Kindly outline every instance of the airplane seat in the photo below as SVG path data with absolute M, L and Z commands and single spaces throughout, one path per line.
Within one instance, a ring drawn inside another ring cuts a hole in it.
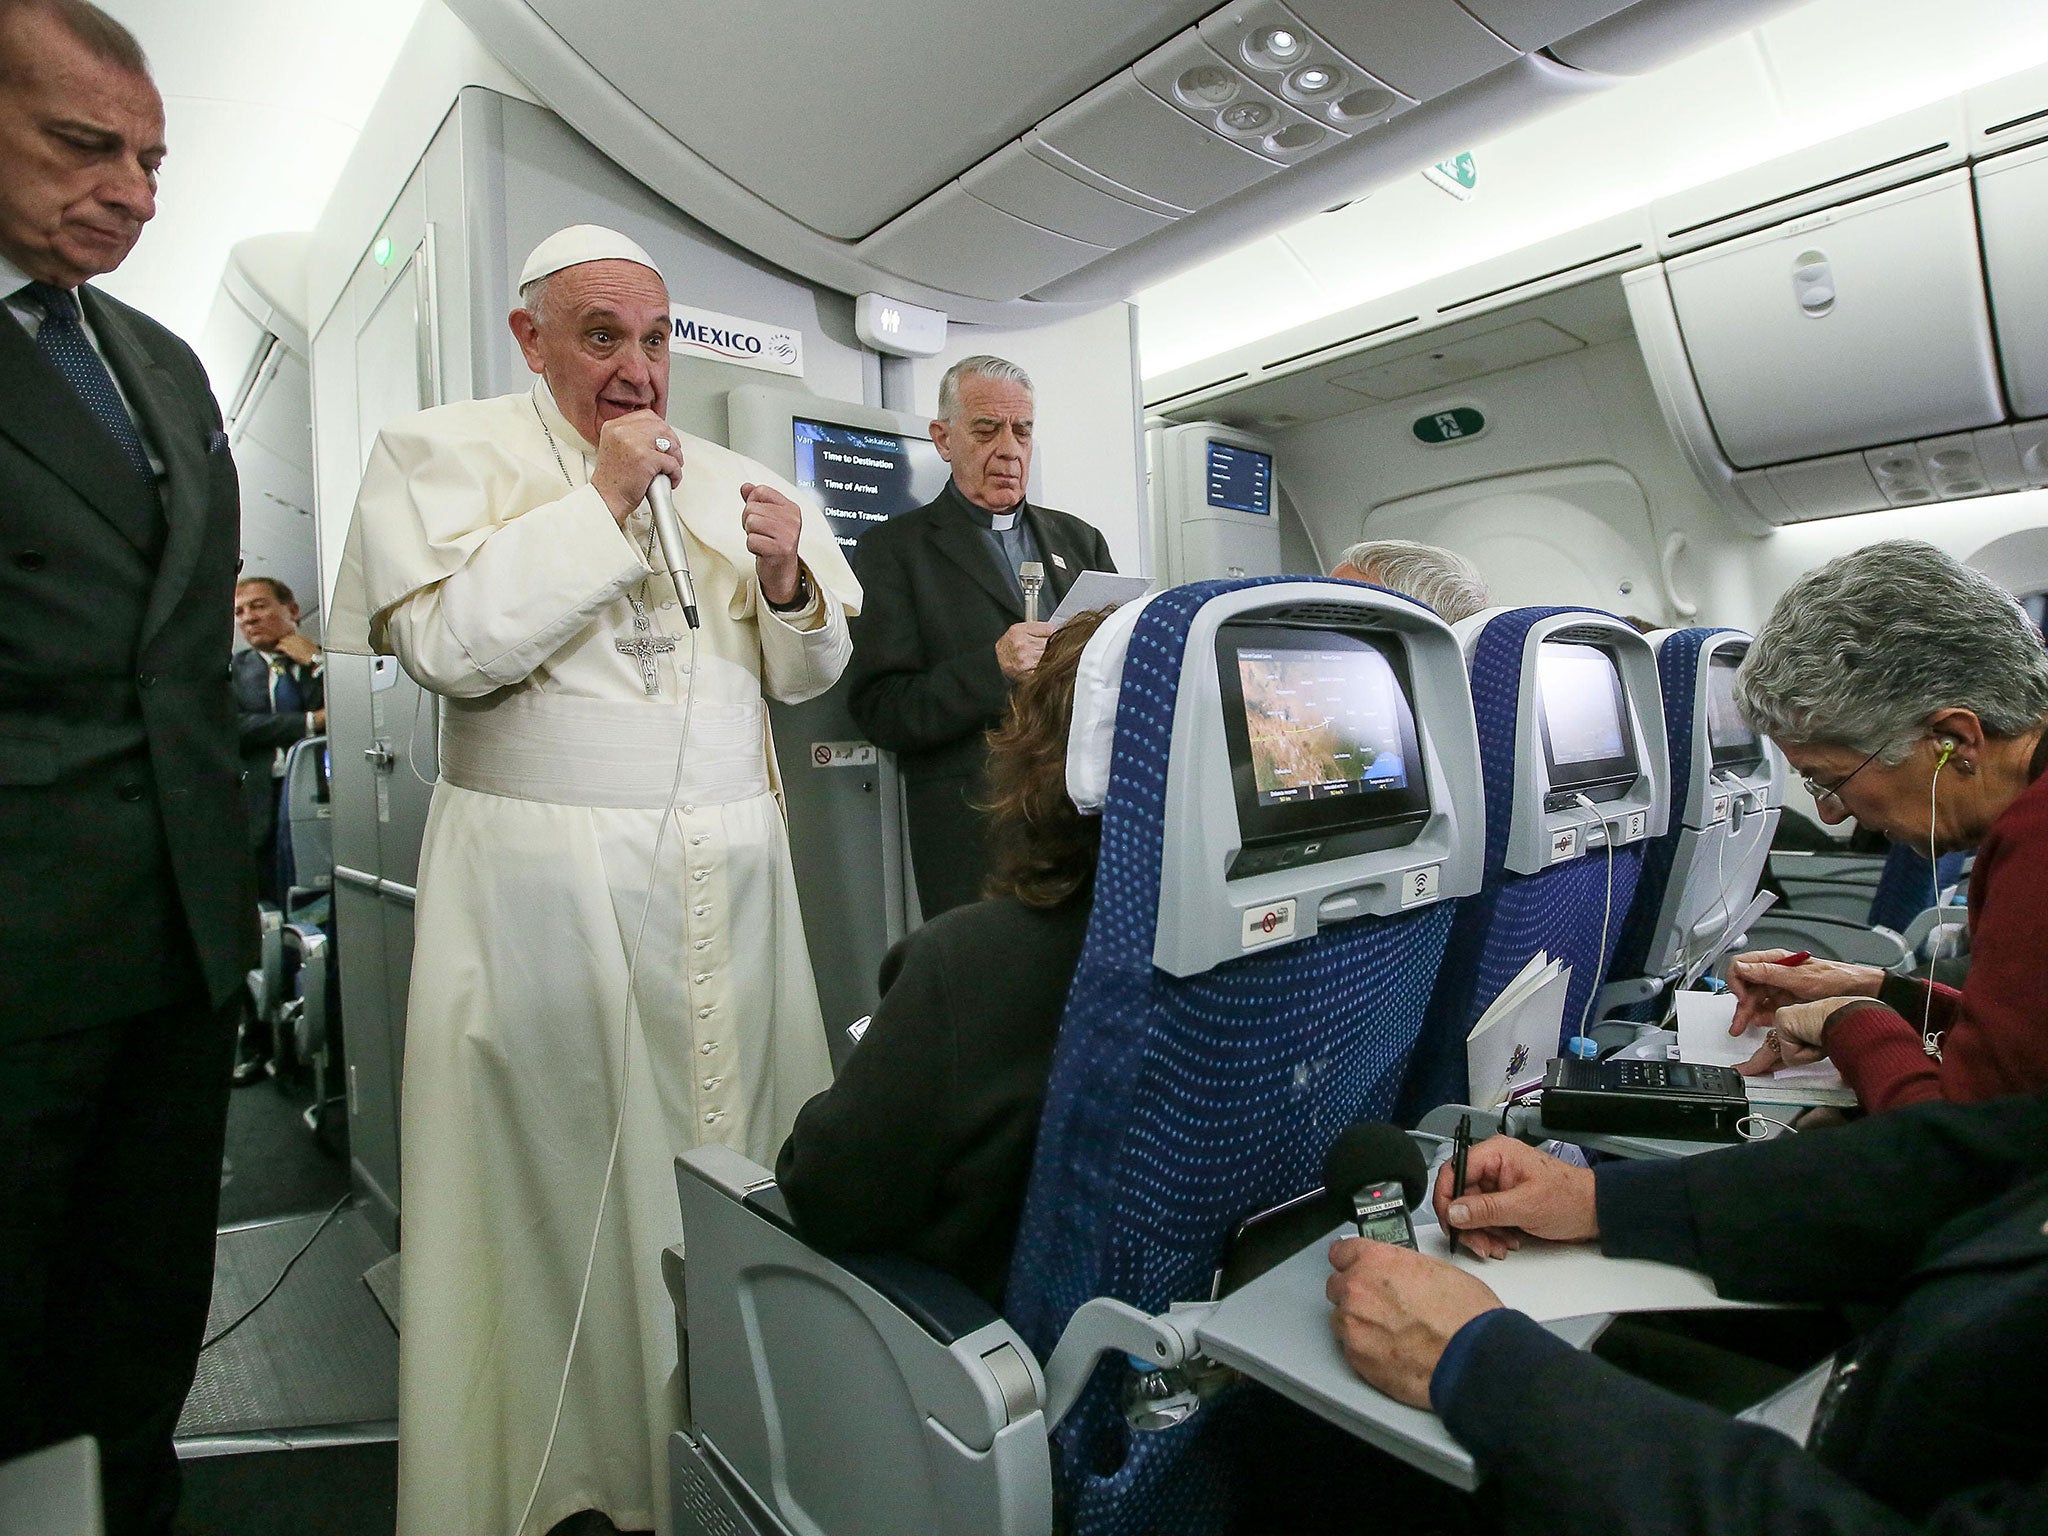
M 1411 1126 L 1439 1105 L 1472 1102 L 1465 1044 L 1472 1027 L 1540 949 L 1571 967 L 1558 1049 L 1578 1032 L 1615 950 L 1641 874 L 1646 844 L 1666 830 L 1669 799 L 1664 711 L 1651 647 L 1626 621 L 1597 610 L 1564 607 L 1492 608 L 1457 625 L 1468 663 L 1483 766 L 1486 832 L 1481 890 L 1461 903 L 1398 1116 Z
M 1422 606 L 1390 593 L 1313 577 L 1202 582 L 1156 595 L 1114 638 L 1128 645 L 1103 694 L 1112 700 L 1099 865 L 1087 933 L 1061 1028 L 1001 1318 L 965 1309 L 950 1343 L 895 1289 L 934 1278 L 896 1260 L 884 1276 L 819 1254 L 774 1220 L 768 1172 L 714 1147 L 678 1160 L 688 1259 L 672 1257 L 691 1429 L 671 1442 L 678 1531 L 730 1529 L 690 1514 L 686 1497 L 726 1496 L 764 1531 L 1050 1531 L 1055 1501 L 1068 1532 L 1224 1530 L 1234 1511 L 1230 1428 L 1263 1397 L 1173 1346 L 1175 1304 L 1204 1302 L 1237 1222 L 1320 1185 L 1322 1157 L 1344 1126 L 1392 1110 L 1459 898 L 1478 888 L 1479 755 L 1462 659 L 1453 633 Z
M 1439 899 L 1411 908 L 1387 881 L 1429 865 L 1438 898 L 1472 888 L 1477 850 L 1457 848 L 1456 806 L 1442 788 L 1415 803 L 1412 841 L 1364 858 L 1360 874 L 1313 880 L 1322 843 L 1277 847 L 1275 860 L 1234 845 L 1272 806 L 1250 736 L 1231 757 L 1202 747 L 1222 677 L 1224 721 L 1252 723 L 1258 689 L 1305 690 L 1283 658 L 1316 654 L 1315 625 L 1371 622 L 1404 638 L 1416 733 L 1403 763 L 1412 781 L 1425 762 L 1431 785 L 1476 788 L 1476 750 L 1453 637 L 1429 612 L 1399 596 L 1315 579 L 1200 582 L 1159 595 L 1136 621 L 1123 667 L 1093 912 L 1062 1024 L 1004 1311 L 1029 1346 L 1045 1358 L 1084 1302 L 1110 1296 L 1150 1313 L 1206 1296 L 1230 1231 L 1247 1216 L 1318 1186 L 1324 1152 L 1345 1124 L 1390 1116 L 1449 933 L 1453 906 Z M 1134 1434 L 1123 1395 L 1142 1386 L 1125 1363 L 1102 1368 L 1054 1436 L 1055 1478 L 1073 1531 L 1220 1529 L 1231 1507 L 1225 1414 L 1207 1410 L 1171 1428 Z M 1259 926 L 1297 934 L 1294 942 L 1265 942 Z M 1341 799 L 1294 801 L 1295 807 L 1368 805 Z M 1318 931 L 1303 934 L 1314 899 Z
M 325 922 L 333 885 L 332 827 L 326 763 L 328 737 L 314 734 L 295 743 L 287 750 L 278 806 L 278 888 L 283 894 L 283 913 L 288 922 L 310 917 L 313 922 Z
M 1739 629 L 1701 627 L 1657 632 L 1647 637 L 1656 657 L 1667 730 L 1671 812 L 1665 833 L 1645 843 L 1636 891 L 1595 1014 L 1653 1023 L 1662 1015 L 1664 990 L 1719 944 L 1753 898 L 1777 826 L 1784 785 L 1783 764 L 1769 744 L 1748 726 L 1736 708 L 1732 680 L 1751 638 Z
M 345 1096 L 329 1087 L 342 1081 L 337 958 L 332 911 L 333 866 L 331 809 L 327 785 L 327 736 L 304 737 L 287 751 L 280 795 L 278 835 L 279 889 L 284 893 L 281 920 L 284 980 L 272 1018 L 280 1058 L 309 1067 L 314 1078 L 314 1098 L 301 1117 L 316 1137 L 324 1137 Z
M 904 1258 L 825 1256 L 797 1236 L 770 1172 L 730 1149 L 712 1144 L 677 1159 L 677 1181 L 688 1254 L 665 1252 L 664 1270 L 677 1315 L 683 1414 L 669 1454 L 672 1527 L 677 1536 L 890 1536 L 903 1531 L 1049 1536 L 1054 1523 L 1043 1408 L 1046 1381 L 1036 1358 L 995 1310 L 955 1278 Z
M 1867 920 L 1871 927 L 1879 927 L 1903 934 L 1924 911 L 1941 904 L 1938 894 L 1957 882 L 1971 856 L 1967 850 L 1943 854 L 1931 865 L 1922 849 L 1896 842 L 1886 853 L 1881 874 L 1870 901 Z

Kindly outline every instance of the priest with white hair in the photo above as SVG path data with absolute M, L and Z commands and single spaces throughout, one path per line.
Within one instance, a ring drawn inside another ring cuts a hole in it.
M 421 852 L 403 1081 L 399 1536 L 527 1536 L 590 1509 L 627 1531 L 666 1526 L 665 1436 L 678 1420 L 675 1330 L 659 1256 L 682 1237 L 672 1162 L 685 1149 L 715 1141 L 769 1164 L 800 1106 L 831 1080 L 827 1048 L 802 926 L 762 695 L 793 703 L 825 692 L 845 668 L 860 590 L 820 514 L 762 466 L 667 423 L 670 303 L 649 254 L 616 231 L 579 225 L 548 238 L 526 261 L 510 326 L 537 381 L 530 391 L 433 408 L 382 429 L 367 465 L 331 606 L 326 645 L 337 651 L 391 654 L 441 702 L 440 770 Z M 662 565 L 647 498 L 657 477 L 672 483 L 701 629 Z M 551 1427 L 578 1313 L 582 1319 L 557 1427 Z

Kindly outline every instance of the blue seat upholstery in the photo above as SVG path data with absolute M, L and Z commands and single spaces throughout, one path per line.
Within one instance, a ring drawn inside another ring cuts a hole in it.
M 1049 1355 L 1072 1313 L 1091 1297 L 1114 1297 L 1151 1312 L 1207 1295 L 1228 1234 L 1246 1216 L 1319 1185 L 1327 1146 L 1350 1121 L 1390 1116 L 1454 915 L 1447 903 L 1398 917 L 1363 917 L 1182 979 L 1155 968 L 1168 755 L 1189 627 L 1207 600 L 1265 581 L 1210 581 L 1162 593 L 1137 621 L 1123 675 L 1094 902 L 1083 951 L 1062 1022 L 1004 1313 L 1041 1360 Z M 1055 1483 L 1076 1536 L 1160 1531 L 1189 1536 L 1226 1528 L 1233 1501 L 1228 1445 L 1233 1417 L 1262 1408 L 1256 1391 L 1244 1387 L 1175 1428 L 1139 1435 L 1128 1428 L 1118 1401 L 1127 1366 L 1105 1365 L 1053 1437 Z
M 1895 844 L 1889 849 L 1869 910 L 1869 924 L 1902 933 L 1922 911 L 1937 904 L 1935 892 L 1955 882 L 1969 854 L 1963 851 L 1941 855 L 1931 870 L 1926 854 L 1908 844 Z
M 1474 1022 L 1540 949 L 1571 966 L 1562 1035 L 1574 1035 L 1591 995 L 1604 976 L 1642 871 L 1643 843 L 1612 850 L 1612 903 L 1606 950 L 1599 947 L 1608 892 L 1610 853 L 1591 853 L 1530 875 L 1506 869 L 1518 742 L 1538 729 L 1534 719 L 1522 720 L 1520 706 L 1525 639 L 1540 620 L 1586 610 L 1537 606 L 1503 612 L 1486 622 L 1470 655 L 1470 674 L 1484 780 L 1486 836 L 1481 890 L 1459 902 L 1443 965 L 1399 1110 L 1400 1122 L 1411 1125 L 1440 1104 L 1465 1101 L 1468 1093 L 1466 1039 Z
M 1649 949 L 1655 937 L 1676 854 L 1687 827 L 1682 813 L 1692 788 L 1694 708 L 1701 652 L 1707 640 L 1728 630 L 1718 627 L 1695 627 L 1665 634 L 1657 652 L 1659 682 L 1664 704 L 1671 778 L 1670 801 L 1673 810 L 1664 833 L 1645 842 L 1635 893 L 1609 968 L 1613 978 L 1643 975 Z

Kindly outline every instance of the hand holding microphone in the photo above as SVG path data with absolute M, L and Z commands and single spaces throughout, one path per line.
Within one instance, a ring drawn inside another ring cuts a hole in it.
M 642 410 L 602 423 L 591 480 L 620 526 L 651 493 L 654 483 L 668 490 L 681 475 L 683 464 L 675 432 L 665 420 L 650 410 Z

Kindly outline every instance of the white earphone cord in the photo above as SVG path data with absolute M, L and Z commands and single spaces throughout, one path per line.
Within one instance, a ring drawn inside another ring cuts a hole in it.
M 1606 963 L 1606 948 L 1611 916 L 1614 874 L 1614 833 L 1612 827 L 1606 827 L 1603 816 L 1600 821 L 1606 833 L 1606 882 L 1601 935 L 1594 959 L 1592 985 L 1583 1008 L 1577 1037 L 1582 1040 L 1587 1037 L 1591 1011 L 1598 996 Z M 1597 806 L 1587 795 L 1580 793 L 1577 797 L 1578 803 L 1600 817 Z
M 1938 780 L 1950 753 L 1946 752 L 1938 759 L 1930 784 L 1930 823 L 1928 837 L 1928 852 L 1932 898 L 1931 905 L 1935 911 L 1934 941 L 1929 958 L 1929 972 L 1925 987 L 1921 1033 L 1923 1049 L 1927 1056 L 1937 1062 L 1941 1061 L 1941 1035 L 1931 1032 L 1931 1009 L 1935 983 L 1934 968 L 1940 950 L 1940 877 L 1937 854 L 1935 821 L 1938 813 Z

